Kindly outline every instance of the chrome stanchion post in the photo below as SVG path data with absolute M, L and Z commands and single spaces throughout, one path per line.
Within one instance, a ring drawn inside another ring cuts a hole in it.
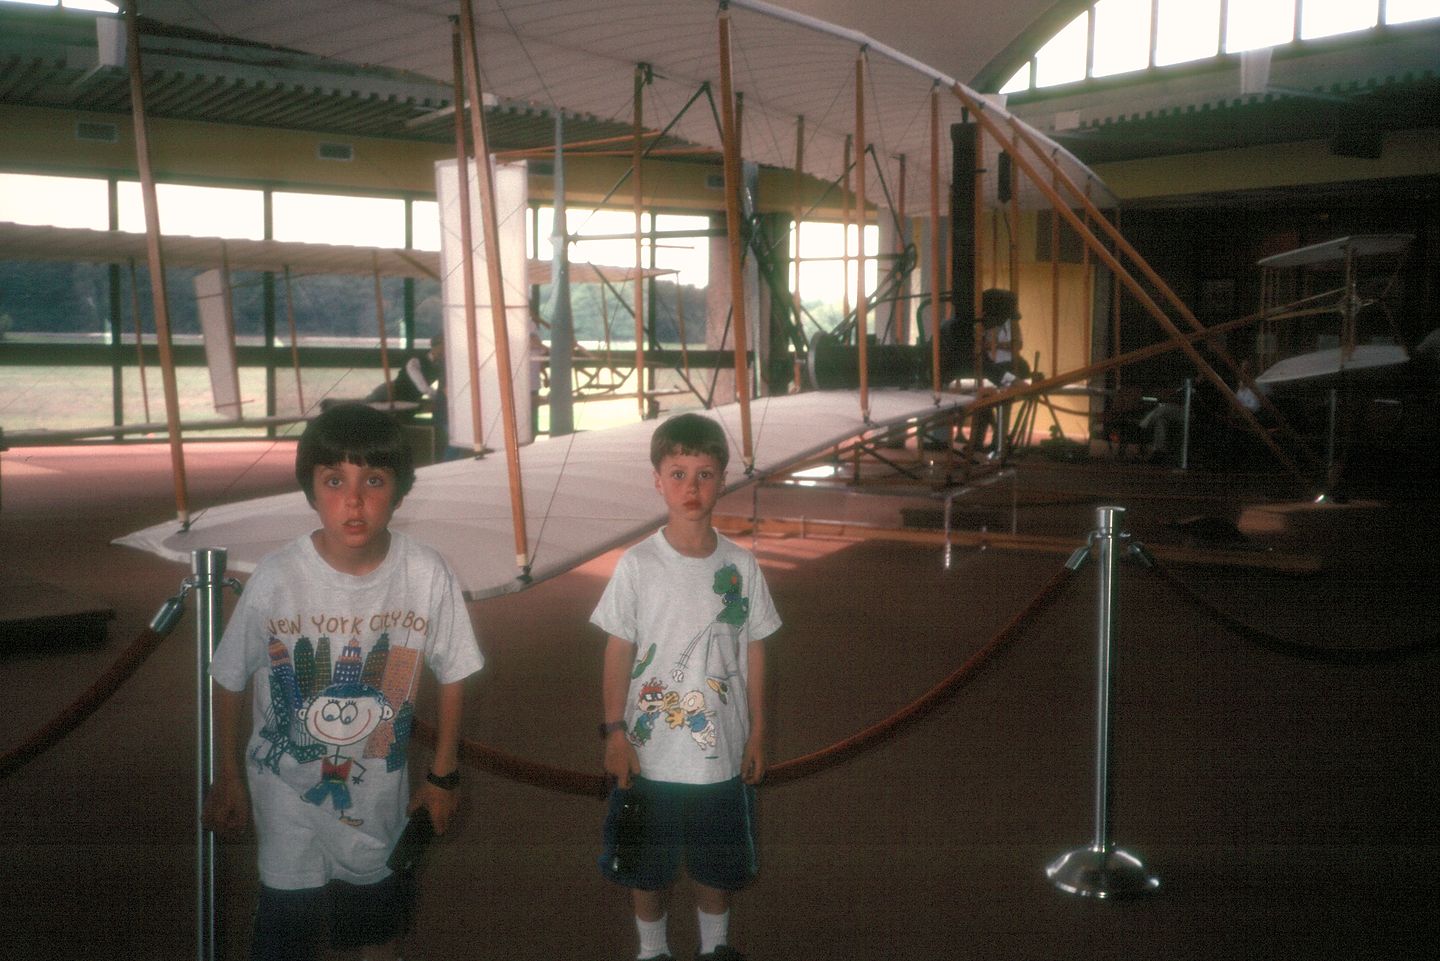
M 192 552 L 192 577 L 186 580 L 195 590 L 197 599 L 196 690 L 197 717 L 195 815 L 196 821 L 196 920 L 197 958 L 204 961 L 218 957 L 215 923 L 215 836 L 202 824 L 205 794 L 214 776 L 212 703 L 210 677 L 211 656 L 223 630 L 223 590 L 227 585 L 239 589 L 238 581 L 225 578 L 227 552 L 223 549 L 197 549 Z
M 1119 507 L 1098 507 L 1096 511 L 1098 528 L 1091 536 L 1090 544 L 1096 552 L 1099 565 L 1097 627 L 1098 641 L 1096 723 L 1095 818 L 1094 835 L 1091 846 L 1066 853 L 1046 868 L 1047 875 L 1058 888 L 1069 893 L 1100 898 L 1144 894 L 1156 889 L 1160 883 L 1135 856 L 1113 846 L 1109 837 L 1109 769 L 1111 665 L 1115 625 L 1116 588 L 1115 571 L 1118 528 L 1124 509 Z M 1082 564 L 1089 549 L 1083 548 L 1073 555 L 1069 563 L 1072 571 Z
M 952 555 L 953 549 L 951 537 L 951 532 L 954 492 L 949 492 L 944 500 L 944 535 L 943 570 L 950 571 L 952 564 Z

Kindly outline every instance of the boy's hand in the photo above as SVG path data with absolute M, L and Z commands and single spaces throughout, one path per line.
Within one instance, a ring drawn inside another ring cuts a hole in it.
M 764 746 L 762 737 L 752 734 L 745 746 L 742 758 L 741 775 L 743 782 L 750 785 L 756 785 L 762 781 L 767 769 Z
M 222 771 L 205 796 L 203 809 L 202 822 L 206 828 L 223 836 L 234 835 L 244 829 L 248 822 L 250 807 L 248 793 L 242 776 Z
M 630 744 L 623 730 L 617 730 L 608 734 L 605 743 L 604 767 L 607 774 L 613 777 L 620 788 L 627 788 L 631 786 L 632 777 L 640 773 L 640 766 L 634 746 Z
M 435 786 L 426 781 L 414 792 L 407 808 L 407 814 L 412 814 L 423 806 L 427 810 L 437 835 L 444 835 L 450 820 L 458 807 L 458 788 L 449 790 Z

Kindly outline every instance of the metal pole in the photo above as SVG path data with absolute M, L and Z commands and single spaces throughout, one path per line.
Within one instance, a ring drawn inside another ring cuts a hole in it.
M 1183 383 L 1183 408 L 1182 431 L 1180 463 L 1180 470 L 1188 470 L 1188 461 L 1193 393 L 1193 379 L 1186 377 Z
M 196 690 L 197 725 L 196 751 L 196 914 L 197 958 L 203 961 L 218 956 L 215 926 L 215 836 L 202 825 L 205 793 L 214 776 L 213 751 L 213 724 L 210 679 L 211 656 L 223 628 L 222 590 L 225 585 L 226 551 L 222 549 L 197 549 L 192 552 L 192 569 L 197 601 Z
M 1159 882 L 1136 857 L 1112 846 L 1109 837 L 1109 803 L 1110 694 L 1116 605 L 1115 544 L 1124 507 L 1097 507 L 1097 530 L 1091 534 L 1091 544 L 1097 548 L 1099 561 L 1097 620 L 1098 649 L 1097 666 L 1095 805 L 1094 835 L 1090 846 L 1069 852 L 1047 867 L 1046 874 L 1056 886 L 1069 893 L 1100 898 L 1143 894 L 1158 889 Z M 1084 559 L 1084 550 L 1072 557 L 1071 566 L 1077 568 Z
M 1333 473 L 1336 451 L 1337 414 L 1338 408 L 1338 390 L 1331 388 L 1328 395 L 1328 408 L 1325 461 L 1327 473 L 1327 478 Z

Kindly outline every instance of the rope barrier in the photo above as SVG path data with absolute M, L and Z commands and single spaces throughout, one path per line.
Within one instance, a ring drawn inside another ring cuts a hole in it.
M 1014 639 L 1025 622 L 1049 604 L 1073 573 L 1065 566 L 995 635 L 960 666 L 907 707 L 849 737 L 814 752 L 775 764 L 767 774 L 766 783 L 776 784 L 807 777 L 837 765 L 891 738 L 925 717 L 957 691 Z M 1218 608 L 1152 557 L 1148 567 L 1177 594 L 1239 637 L 1281 655 L 1334 664 L 1367 664 L 1388 662 L 1440 649 L 1440 634 L 1385 648 L 1333 648 L 1287 640 L 1253 626 Z M 11 775 L 55 745 L 86 720 L 135 673 L 168 635 L 144 628 L 114 663 L 75 701 L 19 745 L 0 755 L 0 781 Z M 459 744 L 460 760 L 499 776 L 562 793 L 601 797 L 607 792 L 606 777 L 532 761 L 464 737 Z M 430 722 L 417 718 L 413 734 L 432 747 L 436 731 Z
M 1440 649 L 1440 634 L 1384 648 L 1331 647 L 1288 640 L 1253 626 L 1221 610 L 1153 558 L 1148 565 L 1163 582 L 1190 604 L 1208 615 L 1237 636 L 1271 652 L 1295 658 L 1340 665 L 1354 665 L 1384 663 Z
M 9 776 L 56 744 L 87 719 L 132 675 L 168 635 L 156 633 L 148 628 L 143 630 L 113 664 L 78 698 L 68 707 L 19 745 L 0 756 L 0 781 Z
M 849 737 L 809 754 L 778 763 L 767 771 L 765 784 L 777 784 L 800 779 L 835 766 L 897 735 L 900 731 L 922 719 L 952 695 L 986 663 L 1014 639 L 1023 623 L 1048 604 L 1073 572 L 1063 566 L 1040 591 L 993 637 L 953 672 L 908 706 Z M 459 744 L 459 755 L 462 760 L 486 771 L 534 786 L 569 794 L 603 797 L 609 792 L 605 775 L 579 772 L 527 760 L 473 740 L 462 738 Z M 429 722 L 417 720 L 412 732 L 433 747 L 435 730 Z

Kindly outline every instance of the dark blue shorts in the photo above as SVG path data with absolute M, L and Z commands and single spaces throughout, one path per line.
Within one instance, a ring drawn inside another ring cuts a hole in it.
M 413 898 L 413 879 L 407 874 L 394 874 L 382 881 L 362 886 L 335 880 L 320 888 L 284 890 L 261 886 L 251 953 L 253 961 L 299 961 L 320 958 L 327 947 L 347 952 L 363 946 L 385 944 L 405 933 Z
M 628 790 L 612 790 L 603 832 L 604 850 L 599 863 L 603 876 L 628 887 L 651 891 L 667 889 L 674 881 L 682 861 L 690 878 L 703 886 L 734 892 L 747 886 L 757 874 L 754 789 L 737 778 L 716 784 L 696 785 L 652 781 L 636 777 Z M 627 800 L 639 802 L 638 815 L 625 812 Z

